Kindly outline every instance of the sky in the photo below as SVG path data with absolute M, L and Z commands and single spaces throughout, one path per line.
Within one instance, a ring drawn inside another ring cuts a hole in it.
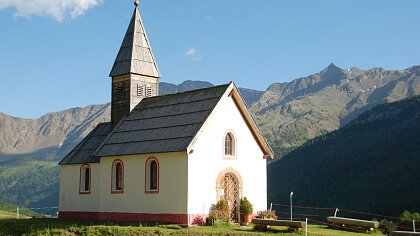
M 415 0 L 230 0 L 141 0 L 140 12 L 156 59 L 162 75 L 161 81 L 178 84 L 186 80 L 200 80 L 219 84 L 235 81 L 239 87 L 263 90 L 275 82 L 286 82 L 318 72 L 332 63 L 344 69 L 354 67 L 365 69 L 380 67 L 387 69 L 403 69 L 420 64 L 420 1 Z M 108 76 L 122 41 L 134 8 L 133 0 L 0 0 L 0 112 L 19 117 L 35 119 L 47 113 L 66 109 L 110 102 L 111 81 Z

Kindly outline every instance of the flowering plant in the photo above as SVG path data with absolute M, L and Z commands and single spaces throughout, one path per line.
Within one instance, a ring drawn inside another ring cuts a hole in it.
M 266 219 L 275 219 L 277 218 L 277 214 L 276 216 L 275 211 L 271 210 L 265 210 L 263 211 L 258 211 L 257 214 L 259 218 Z

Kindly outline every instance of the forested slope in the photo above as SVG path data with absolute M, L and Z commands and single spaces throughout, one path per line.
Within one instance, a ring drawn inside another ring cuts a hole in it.
M 344 127 L 338 130 L 310 141 L 281 159 L 270 164 L 268 168 L 269 190 L 269 197 L 271 202 L 288 202 L 290 192 L 295 191 L 294 200 L 300 204 L 316 206 L 333 207 L 361 210 L 385 214 L 400 215 L 403 210 L 418 211 L 420 207 L 420 96 L 410 99 L 388 104 L 379 105 L 364 113 Z

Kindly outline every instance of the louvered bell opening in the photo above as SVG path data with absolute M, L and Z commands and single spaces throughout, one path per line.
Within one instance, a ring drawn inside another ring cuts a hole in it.
M 117 99 L 123 99 L 125 96 L 125 87 L 124 83 L 122 83 L 119 85 L 118 86 L 116 90 L 116 93 Z
M 142 84 L 137 84 L 137 96 L 139 96 L 144 97 L 145 95 L 145 86 Z
M 149 85 L 147 85 L 146 90 L 146 96 L 148 97 L 152 97 L 153 95 L 153 90 L 151 86 Z

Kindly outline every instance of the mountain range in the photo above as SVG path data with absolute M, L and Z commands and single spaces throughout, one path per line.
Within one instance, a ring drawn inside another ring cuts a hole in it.
M 356 68 L 344 70 L 331 63 L 327 68 L 318 73 L 286 83 L 276 83 L 271 85 L 258 101 L 253 103 L 250 108 L 265 136 L 280 156 L 310 139 L 337 129 L 345 125 L 360 114 L 378 104 L 396 101 L 420 94 L 420 66 L 414 66 L 404 70 L 396 70 L 388 71 L 381 68 L 375 68 L 364 71 Z
M 347 124 L 354 118 L 378 104 L 395 101 L 420 94 L 420 66 L 414 66 L 404 70 L 394 70 L 390 71 L 379 68 L 364 70 L 353 68 L 346 70 L 331 64 L 320 72 L 307 77 L 299 78 L 287 83 L 277 83 L 270 85 L 266 91 L 258 91 L 250 89 L 240 89 L 240 90 L 263 134 L 269 142 L 279 158 L 308 141 L 316 137 L 338 129 Z M 49 206 L 58 204 L 56 198 L 58 191 L 58 172 L 56 163 L 66 154 L 99 123 L 109 121 L 110 117 L 110 104 L 88 106 L 84 108 L 73 108 L 58 112 L 49 113 L 35 120 L 12 117 L 0 112 L 0 201 L 21 204 L 28 206 Z M 212 86 L 211 83 L 200 81 L 186 81 L 179 85 L 160 83 L 160 94 L 165 94 Z

